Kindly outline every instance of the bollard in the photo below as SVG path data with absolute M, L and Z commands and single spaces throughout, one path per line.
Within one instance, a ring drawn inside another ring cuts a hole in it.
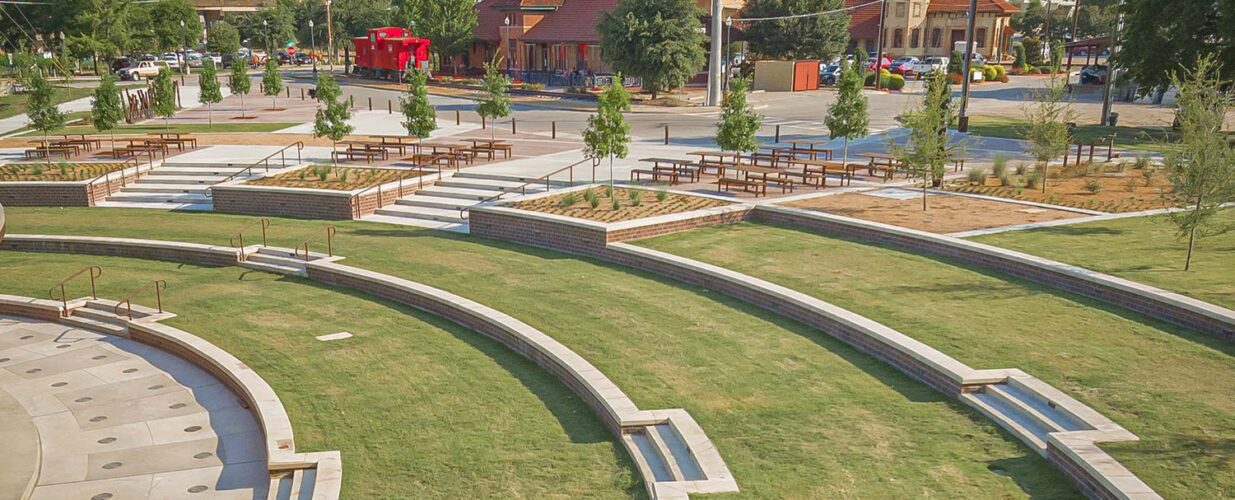
M 373 109 L 372 101 L 372 97 L 368 97 L 368 107 L 369 111 L 372 111 Z
M 388 114 L 392 114 L 393 112 L 392 100 L 388 99 Z
M 512 116 L 511 123 L 511 127 L 512 135 L 517 135 L 517 123 L 516 119 Z
M 486 119 L 484 115 L 481 115 L 482 129 L 483 130 L 487 128 L 487 124 Z
M 669 145 L 669 140 L 670 134 L 668 125 L 665 125 L 664 130 L 664 143 L 665 145 Z
M 775 138 L 774 142 L 776 143 L 780 143 L 781 127 L 779 124 L 775 126 Z
M 457 109 L 455 113 L 456 115 L 456 126 L 461 125 L 461 112 Z
M 302 88 L 300 88 L 300 96 L 302 101 L 306 100 L 305 99 L 305 90 L 302 86 Z
M 290 87 L 285 87 L 285 96 L 286 98 L 290 98 Z
M 556 121 L 552 121 L 554 122 L 551 122 L 551 128 L 552 132 L 551 133 L 551 137 L 552 139 L 556 139 Z

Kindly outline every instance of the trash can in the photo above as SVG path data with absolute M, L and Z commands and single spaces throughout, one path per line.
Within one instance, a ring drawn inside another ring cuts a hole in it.
M 1116 112 L 1110 112 L 1108 119 L 1108 125 L 1111 127 L 1116 127 L 1118 122 L 1119 114 Z

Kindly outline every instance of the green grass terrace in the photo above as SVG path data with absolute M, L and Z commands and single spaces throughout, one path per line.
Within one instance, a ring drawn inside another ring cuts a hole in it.
M 503 311 L 556 338 L 597 366 L 641 407 L 688 409 L 718 448 L 743 491 L 731 497 L 756 498 L 852 497 L 1067 498 L 1079 496 L 1069 481 L 1036 454 L 976 412 L 823 333 L 718 294 L 641 273 L 537 249 L 461 235 L 360 222 L 338 223 L 334 249 L 351 265 L 399 276 L 450 291 Z M 110 296 L 157 275 L 168 280 L 168 309 L 180 314 L 175 325 L 215 342 L 255 368 L 282 394 L 304 449 L 342 449 L 349 496 L 604 497 L 643 495 L 631 466 L 586 407 L 507 352 L 475 334 L 401 308 L 345 292 L 328 292 L 307 282 L 256 273 L 114 259 L 0 252 L 0 272 L 20 278 L 0 281 L 0 292 L 38 295 L 61 276 L 89 262 L 104 265 L 104 282 L 125 280 L 102 292 Z M 221 244 L 251 217 L 108 209 L 12 209 L 8 212 L 10 233 L 135 237 Z M 314 235 L 310 245 L 324 246 L 324 222 L 272 219 L 271 244 L 290 247 Z M 315 343 L 310 336 L 339 331 L 357 333 L 359 343 Z

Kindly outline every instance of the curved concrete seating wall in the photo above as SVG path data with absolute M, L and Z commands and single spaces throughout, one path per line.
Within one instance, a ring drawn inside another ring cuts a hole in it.
M 221 266 L 236 265 L 239 249 L 198 244 L 151 240 L 116 238 L 37 235 L 10 235 L 0 243 L 0 249 L 21 251 L 97 255 L 150 259 L 211 266 Z
M 1089 297 L 1182 326 L 1229 340 L 1235 340 L 1235 311 L 1177 294 L 1112 276 L 1030 255 L 956 238 L 883 224 L 794 208 L 760 205 L 752 212 L 755 220 L 903 248 L 909 251 L 953 259 L 1034 281 L 1047 286 Z

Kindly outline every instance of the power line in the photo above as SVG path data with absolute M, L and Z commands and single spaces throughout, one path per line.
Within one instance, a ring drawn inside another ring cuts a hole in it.
M 734 19 L 734 22 L 751 22 L 795 19 L 824 16 L 859 9 L 866 6 L 878 4 L 886 0 L 874 0 L 869 2 L 849 7 L 820 12 L 773 17 L 757 18 L 752 18 Z

